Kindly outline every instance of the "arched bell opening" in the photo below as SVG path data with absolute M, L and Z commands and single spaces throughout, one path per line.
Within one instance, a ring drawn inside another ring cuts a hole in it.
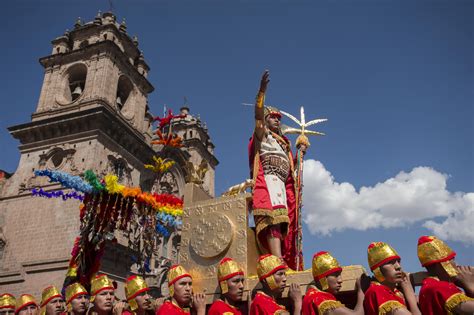
M 130 94 L 133 88 L 133 85 L 130 80 L 125 75 L 121 75 L 118 81 L 116 97 L 116 106 L 119 111 L 121 111 L 122 110 L 129 99 Z
M 73 102 L 79 98 L 82 94 L 84 92 L 85 84 L 87 76 L 87 67 L 83 64 L 76 64 L 68 69 L 67 74 L 67 84 L 64 95 L 65 99 L 69 102 Z

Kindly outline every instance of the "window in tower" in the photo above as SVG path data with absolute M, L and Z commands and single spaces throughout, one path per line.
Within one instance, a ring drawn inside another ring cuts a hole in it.
M 87 75 L 87 67 L 83 64 L 76 64 L 69 68 L 67 72 L 67 86 L 64 95 L 65 99 L 69 102 L 73 102 L 79 98 L 83 93 L 85 87 L 85 83 Z
M 121 111 L 127 102 L 129 98 L 131 92 L 133 88 L 133 86 L 130 80 L 124 75 L 121 75 L 119 79 L 117 88 L 116 99 L 116 106 L 119 111 Z

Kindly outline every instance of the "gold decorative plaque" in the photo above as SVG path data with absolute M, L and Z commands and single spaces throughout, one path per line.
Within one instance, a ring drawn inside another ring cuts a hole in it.
M 196 254 L 204 258 L 212 258 L 217 256 L 224 252 L 232 243 L 234 232 L 234 227 L 230 219 L 225 214 L 214 212 L 212 213 L 204 214 L 199 218 L 192 229 L 192 237 L 190 243 L 191 247 Z

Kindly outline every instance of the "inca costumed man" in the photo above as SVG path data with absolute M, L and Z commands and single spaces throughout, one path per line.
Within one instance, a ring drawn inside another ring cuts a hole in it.
M 281 113 L 274 107 L 264 106 L 265 94 L 269 80 L 269 72 L 265 71 L 262 77 L 259 91 L 257 95 L 255 107 L 255 129 L 249 144 L 249 159 L 251 176 L 254 180 L 253 195 L 253 212 L 256 226 L 257 242 L 262 252 L 271 254 L 284 259 L 289 268 L 302 270 L 302 257 L 299 260 L 301 268 L 297 268 L 297 255 L 299 255 L 296 244 L 296 239 L 298 234 L 296 206 L 296 197 L 294 163 L 290 141 L 282 134 L 280 126 Z M 297 147 L 304 153 L 307 146 L 303 141 L 297 141 Z
M 420 308 L 423 315 L 464 314 L 474 314 L 474 282 L 472 278 L 472 271 L 470 267 L 459 267 L 453 262 L 456 254 L 447 244 L 433 236 L 421 236 L 418 241 L 418 255 L 420 262 L 428 271 L 430 276 L 424 279 L 422 285 L 419 296 Z M 466 291 L 463 292 L 453 283 L 455 281 Z
M 154 313 L 154 308 L 151 297 L 149 294 L 149 288 L 147 284 L 143 278 L 137 275 L 133 275 L 126 279 L 125 288 L 125 293 L 127 301 L 130 307 L 130 311 L 124 311 L 121 315 L 141 315 L 150 314 Z
M 38 304 L 33 296 L 29 294 L 22 294 L 18 300 L 16 302 L 16 306 L 15 315 L 37 315 L 38 313 L 39 308 Z
M 368 261 L 370 268 L 374 274 L 376 280 L 371 283 L 365 294 L 365 298 L 363 303 L 364 309 L 366 315 L 375 315 L 394 314 L 398 315 L 413 314 L 421 314 L 417 305 L 416 297 L 408 276 L 402 271 L 400 263 L 400 257 L 396 251 L 389 245 L 383 242 L 372 242 L 368 248 Z M 401 291 L 396 288 L 401 288 Z
M 16 304 L 16 300 L 14 296 L 8 293 L 3 293 L 5 294 L 0 295 L 0 314 L 5 315 L 13 315 L 15 311 Z
M 115 286 L 113 282 L 104 274 L 97 274 L 91 281 L 91 296 L 90 300 L 93 304 L 93 310 L 99 315 L 110 315 L 114 313 L 115 290 Z
M 41 306 L 40 311 L 40 315 L 57 315 L 61 314 L 65 312 L 65 305 L 64 300 L 59 290 L 54 286 L 49 286 L 42 290 Z
M 252 301 L 249 314 L 252 315 L 257 315 L 290 314 L 283 305 L 278 304 L 278 299 L 280 299 L 284 289 L 285 289 L 287 280 L 286 276 L 287 266 L 280 258 L 270 254 L 261 255 L 257 263 L 257 274 L 262 285 L 262 290 L 258 291 Z M 290 285 L 289 296 L 293 306 L 293 314 L 301 314 L 302 298 L 301 292 L 298 284 L 294 283 Z
M 329 252 L 321 251 L 313 256 L 312 267 L 312 272 L 314 280 L 318 287 L 310 286 L 303 300 L 302 315 L 317 315 L 321 314 L 330 315 L 345 314 L 364 315 L 363 305 L 364 295 L 360 285 L 360 280 L 356 281 L 357 297 L 357 303 L 354 310 L 348 309 L 336 298 L 337 294 L 341 288 L 342 280 L 341 274 L 342 269 L 338 262 Z
M 221 291 L 221 298 L 214 301 L 209 310 L 208 315 L 240 315 L 242 314 L 237 305 L 242 301 L 244 286 L 244 273 L 241 267 L 233 259 L 225 257 L 227 258 L 222 259 L 218 267 L 218 280 Z
M 157 312 L 156 315 L 187 315 L 191 314 L 190 310 L 191 306 L 194 306 L 197 315 L 204 315 L 206 310 L 204 294 L 193 294 L 192 287 L 192 276 L 180 265 L 173 265 L 168 272 L 168 284 L 170 296 L 170 300 L 163 303 L 163 304 Z
M 89 307 L 89 299 L 87 290 L 79 283 L 77 282 L 66 287 L 65 293 L 67 310 L 69 314 L 74 315 L 82 315 L 86 313 Z

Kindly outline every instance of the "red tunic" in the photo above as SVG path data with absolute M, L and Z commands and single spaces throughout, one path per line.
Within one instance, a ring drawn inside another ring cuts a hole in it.
M 156 311 L 156 315 L 190 315 L 190 313 L 187 309 L 187 311 L 184 310 L 174 303 L 169 301 L 167 301 L 163 303 L 163 305 Z
M 208 312 L 208 315 L 242 315 L 242 314 L 239 309 L 233 306 L 232 306 L 221 300 L 216 300 L 211 306 Z
M 272 205 L 266 181 L 265 182 L 263 167 L 256 149 L 253 135 L 248 146 L 249 152 L 249 160 L 251 173 L 251 177 L 255 179 L 253 190 L 253 206 L 255 218 L 257 229 L 258 244 L 268 250 L 268 246 L 266 238 L 267 233 L 272 233 L 264 228 L 261 232 L 258 227 L 259 221 L 265 222 L 261 225 L 265 226 L 268 222 L 273 221 L 281 226 L 282 235 L 285 239 L 282 243 L 282 251 L 284 260 L 290 269 L 297 270 L 297 266 L 296 261 L 299 254 L 300 258 L 300 266 L 299 270 L 303 270 L 303 261 L 302 254 L 297 252 L 296 240 L 298 231 L 297 222 L 296 196 L 295 183 L 293 175 L 294 170 L 292 153 L 290 148 L 287 153 L 290 164 L 290 175 L 286 178 L 285 186 L 287 205 L 280 205 L 285 208 L 276 208 Z M 291 142 L 285 137 L 281 137 L 281 141 L 286 142 L 289 148 Z M 268 213 L 263 216 L 258 216 L 257 212 Z M 271 221 L 267 217 L 272 217 Z
M 424 279 L 421 288 L 419 298 L 420 309 L 423 315 L 434 315 L 453 314 L 454 310 L 460 303 L 474 299 L 467 297 L 455 284 L 445 281 L 441 281 L 435 277 L 429 277 Z
M 308 290 L 303 300 L 302 307 L 302 315 L 313 315 L 324 314 L 328 311 L 345 306 L 341 302 L 337 301 L 337 299 L 331 294 L 327 292 L 321 291 L 313 287 Z
M 276 303 L 274 299 L 262 292 L 257 292 L 251 304 L 249 315 L 263 315 L 284 314 L 289 314 L 285 307 Z
M 392 290 L 386 286 L 377 282 L 372 282 L 365 294 L 364 303 L 363 301 L 364 310 L 366 315 L 380 315 L 389 313 L 396 309 L 401 308 L 406 308 L 405 300 L 402 293 L 398 289 Z

